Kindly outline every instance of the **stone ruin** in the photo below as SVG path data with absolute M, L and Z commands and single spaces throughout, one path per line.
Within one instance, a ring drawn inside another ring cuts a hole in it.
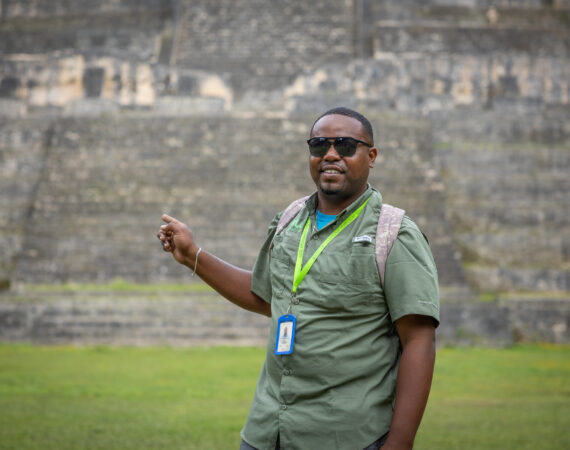
M 111 342 L 126 342 L 160 314 L 144 297 L 132 302 L 152 310 L 136 328 L 128 314 L 113 310 L 109 292 L 86 303 L 60 293 L 53 298 L 25 294 L 25 286 L 70 283 L 105 283 L 117 279 L 141 283 L 167 283 L 188 281 L 188 272 L 162 253 L 155 237 L 163 211 L 190 223 L 200 245 L 236 265 L 251 267 L 272 216 L 294 199 L 313 191 L 304 141 L 317 114 L 338 104 L 358 109 L 371 119 L 380 155 L 370 181 L 390 203 L 403 207 L 429 237 L 440 275 L 443 323 L 439 334 L 452 342 L 534 340 L 568 342 L 570 321 L 570 157 L 569 84 L 570 0 L 426 0 L 330 0 L 269 2 L 260 0 L 72 0 L 1 0 L 0 5 L 0 201 L 4 212 L 0 217 L 0 338 L 10 340 L 99 342 L 86 331 L 95 321 L 105 328 L 96 335 Z M 189 342 L 198 339 L 183 332 L 180 338 L 167 338 L 176 326 L 164 318 L 155 333 L 166 342 Z M 210 300 L 229 316 L 236 313 L 211 293 Z M 189 317 L 200 310 L 201 300 L 188 300 Z M 239 330 L 228 335 L 228 342 L 243 341 Z M 149 333 L 141 332 L 135 342 L 143 342 Z M 210 331 L 203 331 L 199 340 L 207 342 Z

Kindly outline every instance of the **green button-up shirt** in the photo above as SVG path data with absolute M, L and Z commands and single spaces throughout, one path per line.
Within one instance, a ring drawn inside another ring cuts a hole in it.
M 277 236 L 275 231 L 280 214 L 271 222 L 267 238 L 259 254 L 253 270 L 251 290 L 271 304 L 271 324 L 267 347 L 267 357 L 261 372 L 247 421 L 242 431 L 242 437 L 249 444 L 261 450 L 274 450 L 278 434 L 282 449 L 325 449 L 352 450 L 364 448 L 388 432 L 391 422 L 400 349 L 394 322 L 405 314 L 429 315 L 439 322 L 439 295 L 436 268 L 427 242 L 418 227 L 405 216 L 397 239 L 387 260 L 384 292 L 381 287 L 374 251 L 374 241 L 382 200 L 381 194 L 369 186 L 367 191 L 332 222 L 320 230 L 316 229 L 316 194 L 312 195 L 296 218 Z M 312 266 L 300 285 L 296 295 L 292 298 L 293 275 L 301 233 L 306 220 L 310 217 L 311 225 L 304 254 L 303 265 L 333 230 L 369 197 L 369 201 L 359 217 L 330 242 Z M 278 318 L 286 313 L 290 305 L 297 322 L 293 353 L 289 355 L 274 355 Z

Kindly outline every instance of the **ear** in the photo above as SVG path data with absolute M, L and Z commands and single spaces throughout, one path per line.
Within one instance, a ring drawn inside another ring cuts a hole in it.
M 377 156 L 378 152 L 376 148 L 377 147 L 370 147 L 369 150 L 369 168 L 373 168 L 375 163 L 375 160 Z

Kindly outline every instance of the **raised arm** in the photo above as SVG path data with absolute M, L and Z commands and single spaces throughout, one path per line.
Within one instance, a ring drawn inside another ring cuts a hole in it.
M 269 304 L 250 290 L 252 272 L 231 265 L 202 249 L 198 256 L 198 262 L 195 273 L 224 297 L 233 303 L 247 310 L 268 316 L 271 315 Z M 162 225 L 157 236 L 162 243 L 164 251 L 171 252 L 176 261 L 186 266 L 193 271 L 199 247 L 195 242 L 190 228 L 185 224 L 165 214 L 161 217 L 166 224 Z
M 433 318 L 420 315 L 407 315 L 396 321 L 396 327 L 402 346 L 402 353 L 397 377 L 396 396 L 393 417 L 387 441 L 382 448 L 388 450 L 411 450 L 429 396 L 435 361 L 435 328 Z

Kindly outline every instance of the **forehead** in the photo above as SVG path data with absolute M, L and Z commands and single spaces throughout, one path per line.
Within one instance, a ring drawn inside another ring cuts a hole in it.
M 338 137 L 336 136 L 353 137 L 362 140 L 366 140 L 367 136 L 361 123 L 357 119 L 342 115 L 332 114 L 323 117 L 316 122 L 313 128 L 311 135 L 313 137 L 317 136 L 328 137 Z

